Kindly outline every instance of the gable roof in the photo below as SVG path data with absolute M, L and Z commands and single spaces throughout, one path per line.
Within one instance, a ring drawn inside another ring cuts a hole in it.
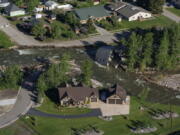
M 86 97 L 90 97 L 90 96 L 94 95 L 98 97 L 99 95 L 99 91 L 97 89 L 86 87 L 65 87 L 61 88 L 58 88 L 59 95 L 59 99 L 61 100 L 66 97 L 68 97 L 74 100 L 75 101 L 82 101 L 86 99 Z
M 99 5 L 101 6 L 96 6 L 84 8 L 78 9 L 75 10 L 76 15 L 81 19 L 79 20 L 87 20 L 91 17 L 99 18 L 100 17 L 106 17 L 111 15 L 105 10 L 105 9 L 103 5 Z
M 115 86 L 109 89 L 109 96 L 115 95 L 119 96 L 122 100 L 125 100 L 127 95 L 126 90 L 123 89 L 120 85 L 116 84 Z
M 135 15 L 136 14 L 140 12 L 144 12 L 149 13 L 148 11 L 142 8 L 130 5 L 126 5 L 125 7 L 121 8 L 118 10 L 117 11 L 119 14 L 127 18 L 128 18 Z
M 5 8 L 5 11 L 9 13 L 10 12 L 19 11 L 20 10 L 24 10 L 22 9 L 21 9 L 15 5 L 13 4 L 11 4 Z
M 114 47 L 112 46 L 104 46 L 102 47 L 101 47 L 97 50 L 96 55 L 96 61 L 102 65 L 107 65 L 109 61 L 109 57 L 110 57 L 113 51 Z

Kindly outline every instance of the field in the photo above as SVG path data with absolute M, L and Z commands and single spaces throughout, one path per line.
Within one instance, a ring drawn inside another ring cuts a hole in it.
M 4 32 L 0 31 L 0 48 L 7 48 L 13 45 L 13 43 L 12 42 L 9 38 Z
M 173 13 L 177 15 L 178 16 L 180 16 L 180 9 L 172 8 L 168 8 L 166 9 Z

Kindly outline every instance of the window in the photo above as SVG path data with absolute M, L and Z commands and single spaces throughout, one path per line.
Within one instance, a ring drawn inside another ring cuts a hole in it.
M 97 98 L 91 98 L 91 102 L 97 102 Z
M 116 104 L 122 104 L 122 100 L 120 99 L 116 99 Z

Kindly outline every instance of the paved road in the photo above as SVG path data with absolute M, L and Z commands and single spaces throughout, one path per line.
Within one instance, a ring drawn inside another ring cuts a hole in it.
M 98 35 L 87 38 L 81 40 L 65 41 L 61 41 L 46 43 L 39 42 L 32 38 L 34 37 L 27 35 L 26 35 L 18 30 L 15 26 L 11 25 L 9 21 L 5 18 L 1 16 L 0 17 L 0 29 L 6 33 L 10 38 L 20 46 L 24 46 L 31 47 L 35 46 L 42 47 L 46 46 L 46 47 L 50 46 L 53 47 L 78 47 L 88 45 L 93 45 L 97 43 L 98 42 L 112 43 L 113 42 L 116 40 L 117 40 L 117 35 L 119 35 L 122 33 L 114 33 L 116 34 L 110 33 L 102 29 L 98 28 L 98 31 L 100 31 L 100 35 Z M 9 26 L 7 27 L 2 27 L 7 24 L 9 24 Z
M 174 21 L 178 23 L 180 23 L 180 17 L 176 15 L 164 8 L 164 10 L 163 15 Z
M 28 112 L 29 108 L 30 109 L 34 102 L 35 97 L 34 96 L 32 92 L 32 91 L 34 88 L 34 83 L 37 78 L 39 75 L 39 73 L 35 72 L 37 73 L 32 74 L 32 75 L 25 79 L 24 83 L 22 85 L 21 91 L 20 89 L 17 99 L 17 100 L 14 106 L 11 110 L 10 112 L 3 114 L 5 115 L 0 116 L 0 128 L 2 128 L 11 124 L 17 120 L 21 115 L 23 115 Z
M 79 118 L 94 117 L 101 116 L 102 115 L 100 109 L 92 109 L 92 111 L 88 113 L 84 114 L 74 115 L 65 115 L 51 114 L 39 111 L 39 110 L 34 109 L 30 109 L 27 114 L 32 115 L 44 117 L 61 118 L 59 119 L 70 119 Z

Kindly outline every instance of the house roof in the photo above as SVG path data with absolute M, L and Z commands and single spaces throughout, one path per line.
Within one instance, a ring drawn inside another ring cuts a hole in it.
M 81 19 L 79 20 L 87 20 L 91 17 L 95 17 L 96 18 L 110 16 L 110 15 L 105 9 L 103 5 L 99 6 L 96 6 L 84 8 L 78 9 L 75 10 L 76 15 Z
M 86 97 L 90 97 L 90 96 L 94 95 L 98 97 L 99 97 L 99 91 L 97 89 L 86 87 L 61 87 L 63 88 L 58 88 L 59 95 L 59 99 L 61 100 L 67 96 L 74 100 L 75 101 L 82 101 L 86 99 Z
M 45 6 L 50 7 L 54 5 L 57 6 L 59 4 L 54 1 L 47 1 L 45 4 Z
M 114 47 L 112 46 L 105 46 L 101 47 L 97 50 L 96 55 L 96 60 L 99 64 L 103 65 L 107 65 L 107 64 L 109 60 L 109 58 L 111 55 Z
M 115 95 L 114 94 L 119 96 L 122 100 L 125 100 L 127 95 L 126 90 L 121 87 L 120 85 L 116 84 L 115 86 L 109 89 L 109 93 L 110 91 L 109 96 Z
M 11 4 L 5 8 L 5 11 L 9 13 L 10 12 L 19 11 L 20 10 L 24 10 L 22 9 L 21 9 L 15 5 L 13 4 Z
M 0 4 L 7 3 L 9 3 L 9 0 L 0 0 Z
M 140 12 L 144 12 L 149 13 L 148 11 L 142 8 L 130 5 L 128 5 L 124 6 L 125 7 L 118 9 L 120 10 L 117 10 L 118 13 L 124 17 L 128 18 L 135 15 L 136 14 Z

